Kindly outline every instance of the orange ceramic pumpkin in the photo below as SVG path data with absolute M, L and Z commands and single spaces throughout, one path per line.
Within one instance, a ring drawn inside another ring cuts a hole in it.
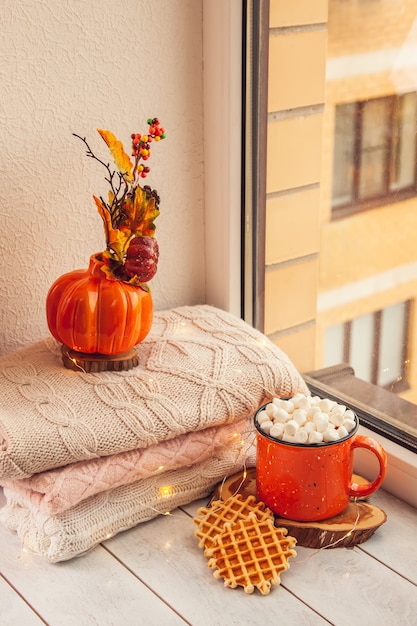
M 97 353 L 105 355 L 113 355 L 125 353 L 145 338 L 150 331 L 153 317 L 153 305 L 151 293 L 139 287 L 120 281 L 108 279 L 101 269 L 103 262 L 99 254 L 90 257 L 89 269 L 72 271 L 58 278 L 48 292 L 46 304 L 48 325 L 51 333 L 57 340 L 72 350 L 90 354 Z

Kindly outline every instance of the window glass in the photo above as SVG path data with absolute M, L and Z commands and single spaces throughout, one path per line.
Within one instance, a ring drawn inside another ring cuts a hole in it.
M 405 357 L 404 352 L 405 326 L 407 321 L 406 308 L 406 303 L 402 302 L 391 306 L 383 310 L 381 317 L 380 340 L 380 349 L 378 366 L 377 383 L 382 386 L 388 385 L 395 381 L 400 381 L 403 377 L 404 361 Z
M 333 206 L 337 206 L 347 204 L 353 201 L 354 153 L 355 127 L 355 116 L 356 104 L 349 104 L 338 106 L 335 124 L 333 171 L 332 192 Z
M 332 365 L 344 362 L 344 339 L 345 329 L 343 324 L 338 324 L 330 327 L 326 330 L 325 337 L 324 359 L 325 365 Z
M 391 157 L 391 173 L 390 188 L 392 191 L 406 188 L 413 185 L 415 179 L 416 133 L 417 109 L 416 107 L 417 97 L 416 92 L 402 95 L 398 100 L 397 106 L 394 111 L 393 128 L 393 147 Z
M 351 212 L 379 206 L 388 202 L 391 196 L 394 202 L 399 191 L 406 192 L 407 196 L 416 195 L 416 165 L 417 94 L 414 92 L 400 95 L 390 95 L 380 98 L 371 98 L 352 103 L 335 105 L 334 143 L 332 177 L 332 206 L 335 218 L 339 216 L 338 208 L 349 207 Z
M 386 387 L 395 392 L 397 388 L 402 389 L 407 388 L 408 384 L 406 373 L 407 356 L 405 348 L 409 341 L 409 302 L 400 302 L 375 312 L 357 317 L 347 322 L 331 326 L 325 331 L 324 367 L 345 363 L 351 364 L 356 376 L 368 382 Z
M 371 313 L 359 317 L 353 320 L 351 324 L 350 355 L 349 361 L 353 368 L 356 376 L 368 382 L 372 382 L 372 365 L 374 357 L 374 353 L 373 349 L 374 343 L 374 317 Z
M 360 176 L 359 189 L 359 199 L 361 200 L 383 194 L 385 190 L 386 183 L 387 169 L 386 165 L 389 146 L 389 120 L 388 109 L 389 99 L 376 99 L 361 104 L 358 108 L 360 112 L 359 118 L 361 122 L 360 152 L 355 156 L 358 160 Z
M 251 223 L 255 225 L 259 250 L 266 252 L 252 256 L 262 262 L 250 265 L 254 274 L 263 276 L 250 297 L 253 302 L 263 301 L 262 331 L 287 352 L 301 372 L 310 372 L 342 363 L 351 364 L 356 377 L 382 387 L 406 400 L 417 405 L 417 306 L 417 248 L 414 241 L 417 225 L 416 143 L 417 139 L 417 84 L 415 76 L 415 45 L 417 5 L 409 0 L 370 2 L 330 0 L 319 9 L 316 3 L 308 3 L 312 13 L 294 9 L 297 3 L 270 3 L 269 42 L 268 108 L 263 133 L 257 132 L 258 145 L 265 147 L 266 173 L 266 207 L 257 193 L 251 193 Z M 271 241 L 278 242 L 284 237 L 287 244 L 280 250 L 272 249 Z M 259 187 L 259 177 L 251 181 L 251 192 Z M 330 377 L 338 371 L 346 372 L 350 368 L 335 368 Z M 255 249 L 249 232 L 248 247 Z M 414 427 L 417 435 L 417 413 Z

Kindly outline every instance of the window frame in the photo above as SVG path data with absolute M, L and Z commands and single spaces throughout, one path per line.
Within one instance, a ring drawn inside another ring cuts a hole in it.
M 243 45 L 242 26 L 244 3 L 233 0 L 203 0 L 203 87 L 205 188 L 204 192 L 205 212 L 205 282 L 206 302 L 241 317 L 242 285 L 243 276 L 242 267 L 242 146 L 243 142 L 242 123 L 243 118 L 242 101 L 243 85 L 242 51 Z
M 334 204 L 332 196 L 331 203 L 331 216 L 332 220 L 340 219 L 353 214 L 402 201 L 417 195 L 417 158 L 415 158 L 414 177 L 413 183 L 408 186 L 398 190 L 390 190 L 391 166 L 393 161 L 394 135 L 394 126 L 392 122 L 396 111 L 400 110 L 397 104 L 401 98 L 409 94 L 417 94 L 417 92 L 408 92 L 400 94 L 393 94 L 364 101 L 362 100 L 335 105 L 335 119 L 337 115 L 337 108 L 349 105 L 354 105 L 355 109 L 353 124 L 353 147 L 352 164 L 353 170 L 351 196 L 351 200 L 338 204 Z M 391 130 L 387 139 L 387 153 L 384 160 L 383 178 L 384 182 L 384 191 L 380 194 L 360 199 L 360 192 L 361 156 L 364 151 L 362 147 L 364 110 L 367 102 L 386 101 L 388 110 L 387 127 Z M 414 144 L 415 157 L 417 157 L 417 132 Z M 417 118 L 416 120 L 416 131 L 417 129 Z
M 242 247 L 246 232 L 245 209 L 243 203 L 241 175 L 236 173 L 237 167 L 241 173 L 243 147 L 245 143 L 241 90 L 237 94 L 230 82 L 230 74 L 237 75 L 236 67 L 241 67 L 243 46 L 242 13 L 250 3 L 243 0 L 239 3 L 234 0 L 203 0 L 204 72 L 204 118 L 206 200 L 206 301 L 243 317 L 240 307 L 244 281 L 238 283 L 238 298 L 236 292 L 236 276 L 241 277 L 242 257 Z M 388 456 L 388 470 L 384 485 L 388 490 L 413 506 L 417 506 L 417 453 L 405 446 L 403 441 L 393 439 L 393 434 L 381 429 L 386 425 L 381 421 L 379 430 L 372 412 L 372 407 L 368 406 L 369 423 L 360 426 L 359 433 L 372 435 L 376 433 Z M 367 477 L 368 473 L 366 461 L 361 459 L 356 462 L 355 470 Z M 260 0 L 254 4 L 261 17 L 263 11 L 269 10 L 269 0 Z M 253 207 L 253 221 L 265 219 L 257 213 L 265 210 L 265 206 L 260 203 Z M 218 150 L 217 136 L 222 136 L 222 152 Z M 220 223 L 226 226 L 219 235 L 218 227 Z M 323 390 L 330 394 L 332 389 L 331 385 Z M 236 125 L 236 115 L 243 124 Z M 251 297 L 255 301 L 258 295 L 252 292 Z M 230 131 L 231 125 L 235 131 L 231 137 Z M 227 129 L 226 137 L 220 134 Z M 229 167 L 232 160 L 236 167 Z M 222 25 L 221 36 L 218 26 Z M 354 399 L 349 397 L 349 404 Z M 236 65 L 238 57 L 241 61 Z

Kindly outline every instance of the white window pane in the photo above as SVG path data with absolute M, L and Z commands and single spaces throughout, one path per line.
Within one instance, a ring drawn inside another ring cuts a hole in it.
M 336 107 L 333 166 L 332 199 L 332 205 L 337 206 L 351 202 L 353 197 L 354 151 L 355 129 L 355 116 L 356 104 L 346 104 Z
M 351 327 L 350 358 L 350 363 L 354 370 L 356 376 L 363 380 L 371 382 L 373 354 L 374 340 L 374 314 L 368 314 L 352 320 Z
M 395 190 L 407 188 L 413 184 L 415 179 L 416 133 L 417 107 L 416 106 L 417 100 L 415 92 L 401 96 L 398 101 L 399 108 L 396 118 L 396 126 L 394 130 L 392 154 L 391 179 L 390 189 Z
M 385 190 L 385 184 L 387 172 L 387 154 L 389 139 L 389 116 L 388 101 L 384 99 L 369 100 L 363 105 L 361 147 L 359 197 L 363 199 L 383 194 Z
M 380 346 L 380 353 L 377 383 L 382 386 L 390 383 L 398 379 L 401 375 L 402 369 L 403 347 L 403 343 L 406 319 L 406 303 L 402 302 L 394 305 L 383 310 L 381 323 Z
M 324 367 L 327 367 L 338 364 L 343 363 L 344 359 L 343 357 L 344 353 L 344 324 L 339 324 L 330 327 L 326 330 L 325 335 L 324 358 Z
M 383 98 L 366 101 L 363 105 L 362 135 L 361 148 L 364 149 L 387 145 L 389 137 L 387 132 L 388 126 L 388 104 L 387 99 Z
M 359 195 L 361 200 L 384 194 L 385 186 L 385 175 L 386 153 L 385 148 L 374 148 L 362 153 L 361 159 L 360 178 Z

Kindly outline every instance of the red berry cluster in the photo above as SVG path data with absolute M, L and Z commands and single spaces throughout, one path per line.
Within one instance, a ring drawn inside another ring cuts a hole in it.
M 153 140 L 157 142 L 165 138 L 166 134 L 164 128 L 161 128 L 159 118 L 149 118 L 147 122 L 149 126 L 148 133 L 143 135 L 137 133 L 131 135 L 132 143 L 132 154 L 138 162 L 141 158 L 144 161 L 148 160 L 151 154 L 150 145 Z M 143 178 L 145 179 L 150 170 L 150 168 L 141 164 L 137 166 L 137 173 Z

